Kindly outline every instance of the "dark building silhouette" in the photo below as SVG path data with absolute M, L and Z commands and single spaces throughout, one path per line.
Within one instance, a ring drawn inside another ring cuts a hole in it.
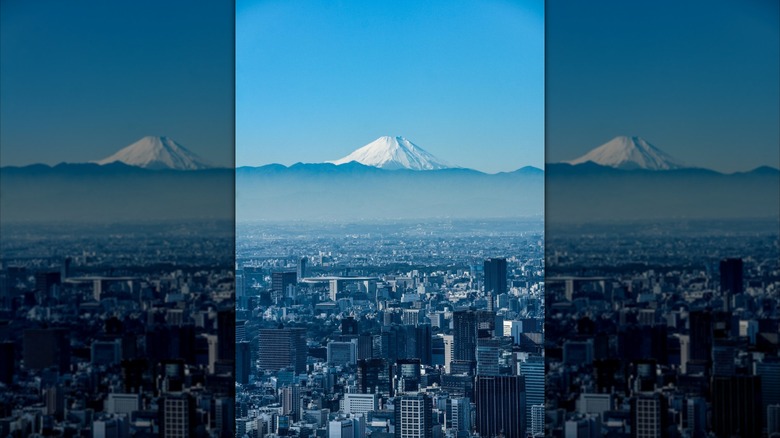
M 493 335 L 495 324 L 494 312 L 485 311 L 461 310 L 453 313 L 453 323 L 454 327 L 453 336 L 453 360 L 458 361 L 476 362 L 476 354 L 477 338 L 489 338 Z
M 297 272 L 272 272 L 272 285 L 271 290 L 272 298 L 276 303 L 276 300 L 281 299 L 285 297 L 288 286 L 297 284 Z
M 9 385 L 12 383 L 15 371 L 16 355 L 15 343 L 9 341 L 7 342 L 0 342 L 0 382 Z
M 391 366 L 384 358 L 374 358 L 370 359 L 357 361 L 357 377 L 358 391 L 363 394 L 374 393 L 379 394 L 392 395 Z
M 491 258 L 484 261 L 484 286 L 485 292 L 492 292 L 493 297 L 507 292 L 507 263 L 505 258 Z
M 217 315 L 217 331 L 218 341 L 217 345 L 218 351 L 218 360 L 235 360 L 236 348 L 235 338 L 236 340 L 236 328 L 235 309 L 227 309 L 225 310 L 220 310 Z
M 61 272 L 37 272 L 35 275 L 35 289 L 42 292 L 49 293 L 53 286 L 61 284 Z
M 69 369 L 70 359 L 70 341 L 67 329 L 57 328 L 49 329 L 31 329 L 25 330 L 23 337 L 23 355 L 25 368 L 29 370 L 38 370 L 51 367 L 57 367 L 60 372 L 65 372 Z
M 358 321 L 353 318 L 355 317 L 346 317 L 341 320 L 341 335 L 357 335 L 359 331 L 359 326 Z
M 251 342 L 243 341 L 236 344 L 237 348 L 236 355 L 236 381 L 242 384 L 246 384 L 249 382 L 249 378 L 251 371 L 251 366 L 252 362 L 251 357 Z
M 502 436 L 506 438 L 518 438 L 525 437 L 526 431 L 526 395 L 524 377 L 515 375 L 509 376 L 479 376 L 475 377 L 474 398 L 476 406 L 476 431 L 480 436 L 491 437 Z
M 759 376 L 740 375 L 738 376 L 717 376 L 712 379 L 712 429 L 716 436 L 721 437 L 739 436 L 744 437 L 760 437 L 763 424 L 762 406 L 761 380 Z
M 305 371 L 306 367 L 307 346 L 306 345 L 306 328 L 278 328 L 276 329 L 262 329 L 259 331 L 258 346 L 259 369 L 265 371 L 277 371 L 285 368 L 292 367 L 295 373 L 301 373 Z
M 733 295 L 739 294 L 743 292 L 743 261 L 739 258 L 728 258 L 720 261 L 719 267 L 720 275 L 720 289 L 723 294 L 727 292 Z

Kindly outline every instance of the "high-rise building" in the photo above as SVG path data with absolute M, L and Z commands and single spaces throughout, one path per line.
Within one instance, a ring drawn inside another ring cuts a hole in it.
M 292 367 L 295 373 L 301 373 L 305 371 L 306 367 L 307 346 L 306 345 L 306 328 L 276 328 L 274 329 L 260 329 L 258 339 L 258 349 L 259 369 L 265 371 L 277 371 L 284 368 Z
M 762 418 L 763 414 L 762 409 L 761 376 L 737 375 L 735 376 L 713 376 L 711 389 L 712 393 L 712 429 L 718 437 L 729 437 L 736 434 L 740 436 L 760 436 L 763 425 Z
M 491 258 L 484 261 L 484 289 L 486 293 L 491 292 L 493 297 L 507 292 L 507 263 L 505 258 Z
M 251 373 L 251 366 L 252 362 L 251 353 L 251 342 L 242 341 L 242 342 L 237 343 L 236 366 L 236 381 L 241 384 L 247 384 L 249 381 L 249 377 Z
M 224 309 L 217 312 L 217 323 L 218 351 L 217 360 L 235 360 L 236 334 L 236 318 L 234 309 Z
M 271 293 L 273 302 L 277 302 L 285 297 L 287 292 L 288 286 L 294 286 L 297 282 L 297 272 L 277 271 L 279 272 L 272 272 L 272 282 Z
M 773 405 L 769 405 L 766 412 L 767 418 L 767 430 L 769 438 L 774 438 L 778 435 L 780 435 L 780 404 Z
M 666 435 L 666 399 L 658 393 L 648 394 L 636 395 L 631 401 L 631 434 L 632 438 L 660 438 Z
M 185 393 L 180 394 L 171 394 L 164 396 L 161 402 L 161 407 L 162 419 L 160 427 L 162 436 L 166 438 L 184 438 L 192 436 L 194 431 L 195 417 L 195 403 L 191 396 Z
M 357 368 L 357 374 L 358 392 L 365 394 L 380 394 L 388 396 L 392 395 L 391 371 L 391 367 L 385 359 L 379 358 L 373 358 L 371 359 L 358 361 Z
M 760 362 L 755 363 L 754 375 L 759 376 L 761 380 L 762 406 L 762 411 L 765 411 L 769 405 L 780 405 L 780 360 L 775 357 L 767 356 Z
M 294 421 L 298 421 L 300 417 L 301 387 L 298 385 L 291 385 L 283 387 L 281 393 L 282 414 L 289 417 Z
M 543 356 L 529 356 L 526 361 L 520 363 L 520 371 L 525 380 L 526 402 L 526 419 L 532 418 L 532 407 L 535 405 L 544 405 L 545 401 L 545 376 L 544 372 L 545 366 Z M 531 422 L 527 421 L 527 425 L 528 431 L 533 433 Z
M 394 422 L 395 438 L 433 438 L 432 407 L 432 399 L 427 395 L 423 393 L 413 395 L 406 395 L 394 398 Z
M 489 338 L 493 336 L 495 320 L 493 312 L 466 310 L 461 310 L 453 313 L 453 360 L 461 361 L 476 362 L 476 356 L 477 338 Z
M 492 375 L 494 376 L 499 374 L 499 359 L 501 355 L 502 347 L 502 340 L 494 338 L 477 339 L 476 356 L 476 373 L 480 375 Z
M 479 376 L 475 377 L 474 396 L 476 407 L 476 431 L 480 436 L 493 437 L 501 435 L 507 438 L 520 438 L 526 436 L 526 397 L 525 382 L 522 376 Z
M 739 258 L 728 258 L 720 261 L 719 269 L 720 271 L 720 291 L 725 294 L 727 293 L 732 295 L 741 294 L 743 291 L 743 261 Z
M 67 329 L 51 328 L 49 329 L 29 329 L 24 331 L 23 338 L 23 355 L 25 368 L 29 370 L 37 370 L 57 366 L 62 373 L 69 369 L 70 361 L 70 342 Z
M 531 433 L 533 437 L 539 437 L 543 436 L 545 427 L 546 412 L 545 405 L 531 405 Z
M 421 364 L 419 359 L 399 359 L 394 366 L 394 386 L 396 394 L 415 392 L 419 391 L 419 387 L 421 382 Z
M 463 397 L 450 397 L 446 398 L 445 424 L 446 429 L 453 429 L 458 437 L 465 437 L 469 436 L 471 428 L 471 403 L 469 398 Z
M 692 438 L 705 438 L 707 433 L 707 405 L 706 400 L 702 397 L 691 397 L 686 400 L 686 425 L 691 437 Z
M 298 279 L 302 279 L 307 277 L 308 273 L 308 258 L 306 257 L 301 257 L 298 261 L 297 271 L 297 275 Z

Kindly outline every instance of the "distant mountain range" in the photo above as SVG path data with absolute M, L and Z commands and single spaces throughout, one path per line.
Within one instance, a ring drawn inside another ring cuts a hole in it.
M 69 220 L 76 221 L 232 218 L 234 213 L 238 221 L 343 220 L 452 218 L 456 219 L 540 217 L 546 212 L 549 223 L 603 222 L 643 219 L 723 219 L 780 217 L 780 170 L 766 166 L 747 172 L 724 174 L 706 169 L 687 167 L 639 137 L 620 137 L 571 162 L 548 164 L 544 170 L 526 166 L 515 171 L 489 174 L 466 168 L 452 167 L 402 137 L 383 137 L 332 163 L 297 164 L 286 166 L 278 164 L 234 169 L 203 168 L 206 164 L 171 140 L 160 137 L 147 137 L 99 163 L 40 165 L 0 168 L 1 221 Z

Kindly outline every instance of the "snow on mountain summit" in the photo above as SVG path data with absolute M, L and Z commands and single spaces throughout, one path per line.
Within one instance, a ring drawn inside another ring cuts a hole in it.
M 355 161 L 365 165 L 391 170 L 403 169 L 420 170 L 430 170 L 443 169 L 452 167 L 402 136 L 383 136 L 360 148 L 343 158 L 329 162 L 338 165 Z
M 120 150 L 114 154 L 95 163 L 102 165 L 115 162 L 121 162 L 128 165 L 151 169 L 197 170 L 212 167 L 197 155 L 168 137 L 147 136 Z
M 669 170 L 687 167 L 683 164 L 640 137 L 618 136 L 584 155 L 567 163 L 576 165 L 590 161 L 600 165 L 623 169 Z

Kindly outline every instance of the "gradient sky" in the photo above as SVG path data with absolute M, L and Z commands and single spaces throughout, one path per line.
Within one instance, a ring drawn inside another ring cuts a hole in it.
M 338 159 L 383 135 L 402 135 L 448 163 L 489 172 L 510 171 L 528 165 L 543 167 L 544 123 L 544 18 L 542 1 L 381 1 L 237 1 L 236 38 L 236 160 L 237 166 L 274 163 L 319 162 Z
M 233 165 L 234 8 L 231 2 L 152 1 L 52 0 L 31 1 L 1 0 L 0 5 L 0 163 L 4 166 L 37 163 L 83 162 L 103 158 L 147 135 L 166 135 L 215 164 L 225 166 Z
M 552 162 L 573 159 L 619 135 L 638 135 L 686 164 L 728 172 L 749 170 L 762 165 L 780 167 L 780 3 L 776 0 L 725 0 L 685 1 L 667 0 L 640 2 L 617 0 L 590 2 L 563 0 L 548 3 L 546 21 L 547 92 L 546 109 L 546 160 Z

